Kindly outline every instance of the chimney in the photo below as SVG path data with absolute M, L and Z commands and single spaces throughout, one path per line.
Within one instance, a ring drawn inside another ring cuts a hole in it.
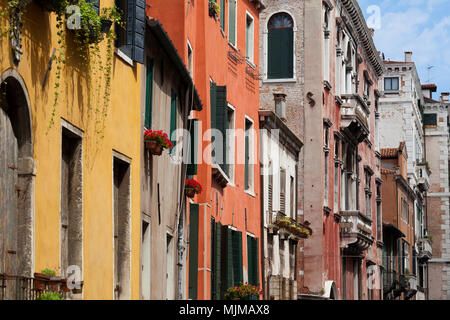
M 447 102 L 449 102 L 449 98 L 450 94 L 449 92 L 442 92 L 441 95 L 441 99 L 440 97 L 441 102 L 449 103 Z
M 275 107 L 275 112 L 276 114 L 281 120 L 286 121 L 286 94 L 280 93 L 274 93 Z
M 405 62 L 412 62 L 412 52 L 410 51 L 406 51 L 405 54 Z

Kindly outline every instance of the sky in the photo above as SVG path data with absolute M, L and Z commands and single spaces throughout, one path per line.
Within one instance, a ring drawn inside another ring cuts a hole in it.
M 450 92 L 450 0 L 357 0 L 366 18 L 368 26 L 375 29 L 374 41 L 378 51 L 383 52 L 387 60 L 404 61 L 404 51 L 413 51 L 412 59 L 415 63 L 422 84 L 427 83 L 435 83 L 438 88 L 433 98 L 437 99 L 441 92 Z

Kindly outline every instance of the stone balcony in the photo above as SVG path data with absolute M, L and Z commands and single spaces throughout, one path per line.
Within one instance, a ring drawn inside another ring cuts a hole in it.
M 370 133 L 369 128 L 369 118 L 370 110 L 363 98 L 357 94 L 344 94 L 340 96 L 342 101 L 341 110 L 341 129 L 350 136 L 357 140 L 358 143 L 362 142 L 368 137 Z
M 418 163 L 416 166 L 416 172 L 418 184 L 419 189 L 422 191 L 428 191 L 430 187 L 430 175 L 431 173 L 428 167 L 428 163 Z
M 359 252 L 365 251 L 371 246 L 374 241 L 374 238 L 372 234 L 372 220 L 361 212 L 362 211 L 356 210 L 358 211 L 341 211 L 340 230 L 341 248 L 347 249 L 353 249 Z
M 418 248 L 419 250 L 417 258 L 422 262 L 425 262 L 432 258 L 432 246 L 431 239 L 422 237 L 417 242 Z

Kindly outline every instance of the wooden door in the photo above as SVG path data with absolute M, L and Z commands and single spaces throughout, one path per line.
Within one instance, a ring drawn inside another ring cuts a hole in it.
M 4 108 L 0 108 L 0 273 L 11 275 L 16 275 L 18 272 L 18 254 L 17 249 L 18 241 L 17 237 L 18 219 L 18 172 L 17 168 L 18 162 L 18 142 L 14 132 L 10 118 Z M 6 290 L 15 290 L 10 285 Z

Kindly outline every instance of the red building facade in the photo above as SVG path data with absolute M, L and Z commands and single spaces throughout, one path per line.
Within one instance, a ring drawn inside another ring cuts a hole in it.
M 259 183 L 258 114 L 259 105 L 258 62 L 259 12 L 263 7 L 260 1 L 238 0 L 217 0 L 214 7 L 207 0 L 181 1 L 152 0 L 147 2 L 146 16 L 158 20 L 164 27 L 190 72 L 204 107 L 202 111 L 191 113 L 192 124 L 191 129 L 196 135 L 192 149 L 199 163 L 189 168 L 186 177 L 192 177 L 202 185 L 202 192 L 188 201 L 189 246 L 187 251 L 188 267 L 186 278 L 186 299 L 222 299 L 227 288 L 246 282 L 259 286 L 261 282 L 260 259 L 261 255 L 260 235 L 261 231 Z M 232 133 L 226 137 L 227 130 Z

